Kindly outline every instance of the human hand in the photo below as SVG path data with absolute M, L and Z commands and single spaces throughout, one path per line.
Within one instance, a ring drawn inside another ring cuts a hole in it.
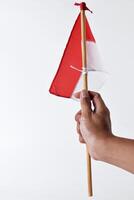
M 100 95 L 100 94 L 93 92 L 87 92 L 85 89 L 81 92 L 75 93 L 75 97 L 80 99 L 81 106 L 81 110 L 75 115 L 75 119 L 77 123 L 77 132 L 79 135 L 79 139 L 81 143 L 86 143 L 89 152 L 92 157 L 97 160 L 100 160 L 104 153 L 105 149 L 105 145 L 109 138 L 113 137 L 111 126 L 110 113 L 109 111 Z

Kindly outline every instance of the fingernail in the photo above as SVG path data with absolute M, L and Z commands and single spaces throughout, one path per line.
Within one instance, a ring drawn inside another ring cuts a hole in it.
M 86 90 L 82 90 L 81 94 L 82 96 L 82 98 L 89 97 L 88 91 Z

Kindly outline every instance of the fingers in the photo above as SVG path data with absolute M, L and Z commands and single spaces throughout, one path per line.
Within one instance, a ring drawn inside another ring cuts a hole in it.
M 85 143 L 85 142 L 81 134 L 80 127 L 80 125 L 78 121 L 77 124 L 77 132 L 79 136 L 79 139 L 80 143 Z
M 84 118 L 88 118 L 91 114 L 92 113 L 91 104 L 91 99 L 89 95 L 88 91 L 84 90 L 82 90 L 80 94 L 80 98 L 81 108 L 82 117 Z
M 80 122 L 81 114 L 81 110 L 77 112 L 75 116 L 76 123 L 77 122 L 81 123 Z
M 108 110 L 100 94 L 93 91 L 88 91 L 89 97 L 90 97 L 90 101 L 92 100 L 95 110 L 95 112 L 103 112 L 104 110 Z M 80 98 L 81 97 L 81 93 L 83 92 L 78 92 L 73 95 L 77 98 Z M 89 103 L 90 113 L 91 111 L 91 102 Z M 86 109 L 88 109 L 87 107 Z
M 90 92 L 93 97 L 92 101 L 95 108 L 95 112 L 97 112 L 97 113 L 105 111 L 107 108 L 100 94 L 92 91 Z
M 80 126 L 80 125 L 77 121 L 77 127 L 76 125 L 77 132 L 80 136 L 81 135 Z

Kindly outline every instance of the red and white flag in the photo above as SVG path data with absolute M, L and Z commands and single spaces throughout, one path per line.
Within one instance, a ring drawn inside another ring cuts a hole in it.
M 75 23 L 70 36 L 67 44 L 62 58 L 58 69 L 53 81 L 49 90 L 51 94 L 52 94 L 63 97 L 69 98 L 73 97 L 73 93 L 81 90 L 82 73 L 84 73 L 82 67 L 82 62 L 81 41 L 81 20 L 80 13 Z M 89 85 L 90 89 L 95 89 L 91 86 L 93 85 L 97 85 L 97 89 L 98 87 L 97 83 L 100 87 L 100 83 L 98 83 L 99 75 L 95 72 L 104 72 L 103 67 L 102 69 L 102 64 L 96 45 L 96 41 L 93 35 L 87 19 L 86 20 L 86 40 L 87 60 L 87 68 L 88 72 L 92 72 L 92 74 L 89 73 L 88 78 L 89 76 Z

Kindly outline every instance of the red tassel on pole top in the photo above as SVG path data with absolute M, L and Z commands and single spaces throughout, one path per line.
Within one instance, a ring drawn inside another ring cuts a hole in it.
M 87 10 L 91 12 L 92 14 L 93 12 L 87 7 L 85 2 L 80 2 L 82 3 L 77 3 L 73 4 L 76 6 L 80 6 L 80 10 Z

